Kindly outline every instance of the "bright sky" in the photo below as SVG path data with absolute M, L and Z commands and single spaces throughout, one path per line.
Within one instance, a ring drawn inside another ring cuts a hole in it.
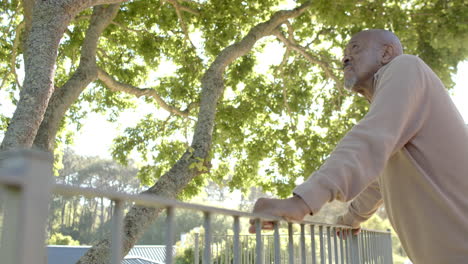
M 459 64 L 458 69 L 458 73 L 455 75 L 454 80 L 456 84 L 455 89 L 451 92 L 452 98 L 458 109 L 461 113 L 466 123 L 468 124 L 468 67 L 468 61 L 464 61 L 464 62 Z
M 111 148 L 113 138 L 121 133 L 126 127 L 135 125 L 142 116 L 155 110 L 152 106 L 144 105 L 134 110 L 128 110 L 122 113 L 117 123 L 113 123 L 107 122 L 105 116 L 93 113 L 88 116 L 81 130 L 77 133 L 75 143 L 73 147 L 78 154 L 90 156 L 95 156 L 110 157 L 110 146 Z M 455 88 L 450 92 L 455 103 L 462 115 L 466 123 L 468 123 L 468 61 L 465 61 L 459 64 L 458 73 L 453 77 L 456 84 Z

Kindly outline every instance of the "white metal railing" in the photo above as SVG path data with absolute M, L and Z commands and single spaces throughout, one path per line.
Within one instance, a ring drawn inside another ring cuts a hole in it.
M 117 264 L 121 262 L 123 219 L 123 203 L 128 202 L 143 206 L 164 208 L 166 212 L 166 263 L 174 263 L 173 249 L 174 241 L 174 209 L 195 210 L 204 214 L 204 236 L 195 239 L 194 264 L 200 264 L 199 250 L 203 251 L 201 258 L 203 264 L 240 263 L 314 263 L 356 263 L 383 264 L 392 263 L 391 234 L 386 231 L 364 230 L 357 236 L 351 234 L 351 227 L 311 222 L 287 222 L 287 234 L 280 234 L 279 226 L 285 220 L 269 216 L 182 202 L 146 194 L 132 195 L 123 193 L 62 185 L 53 183 L 52 169 L 53 157 L 49 154 L 32 150 L 17 150 L 0 153 L 0 188 L 3 204 L 2 236 L 0 250 L 0 259 L 6 264 L 46 263 L 45 248 L 44 244 L 49 202 L 52 193 L 69 196 L 105 197 L 113 201 L 115 206 L 112 221 L 111 246 L 111 256 L 110 263 Z M 219 239 L 213 240 L 211 221 L 214 214 L 218 214 L 233 217 L 232 236 L 227 236 L 222 246 L 217 245 Z M 252 236 L 240 235 L 240 218 L 255 219 L 256 234 Z M 260 226 L 262 220 L 274 221 L 274 232 L 269 235 L 262 234 Z M 298 225 L 300 229 L 297 235 L 293 230 L 293 225 Z
M 290 236 L 291 232 L 284 234 L 280 233 L 278 238 L 274 234 L 262 235 L 261 240 L 263 248 L 262 263 L 291 263 L 291 258 L 294 263 L 392 263 L 391 257 L 386 250 L 391 248 L 389 237 L 389 233 L 372 230 L 363 230 L 359 236 L 349 236 L 349 230 L 347 236 L 343 237 L 339 231 L 339 227 L 320 224 L 319 223 L 311 224 L 299 223 L 300 231 Z M 214 237 L 215 242 L 212 243 L 211 247 L 213 251 L 212 255 L 214 259 L 212 263 L 221 264 L 233 263 L 234 254 L 233 249 L 234 235 L 227 236 L 223 235 L 218 237 Z M 256 235 L 240 235 L 239 240 L 240 249 L 239 256 L 241 263 L 252 263 L 257 255 L 256 248 Z M 199 248 L 200 241 L 204 240 L 202 236 L 195 234 L 195 249 Z M 277 238 L 281 245 L 288 245 L 287 248 L 275 246 Z M 199 256 L 195 255 L 194 263 L 198 263 Z M 197 250 L 193 251 L 196 254 Z

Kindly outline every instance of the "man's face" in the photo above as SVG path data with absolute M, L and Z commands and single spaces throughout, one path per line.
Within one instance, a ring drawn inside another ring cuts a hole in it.
M 373 76 L 381 66 L 379 59 L 379 52 L 376 43 L 369 34 L 358 34 L 352 38 L 350 42 L 347 45 L 344 52 L 343 65 L 345 84 L 345 89 L 357 91 L 372 82 Z

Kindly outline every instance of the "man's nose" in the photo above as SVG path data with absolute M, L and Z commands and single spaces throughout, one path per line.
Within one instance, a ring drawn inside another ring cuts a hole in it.
M 349 63 L 350 65 L 350 60 L 349 56 L 345 55 L 342 59 L 343 68 L 346 67 Z

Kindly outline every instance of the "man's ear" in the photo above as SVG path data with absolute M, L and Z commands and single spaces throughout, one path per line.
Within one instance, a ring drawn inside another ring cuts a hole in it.
M 395 56 L 395 50 L 393 46 L 391 45 L 384 45 L 381 59 L 381 63 L 384 65 L 385 65 L 391 61 Z

